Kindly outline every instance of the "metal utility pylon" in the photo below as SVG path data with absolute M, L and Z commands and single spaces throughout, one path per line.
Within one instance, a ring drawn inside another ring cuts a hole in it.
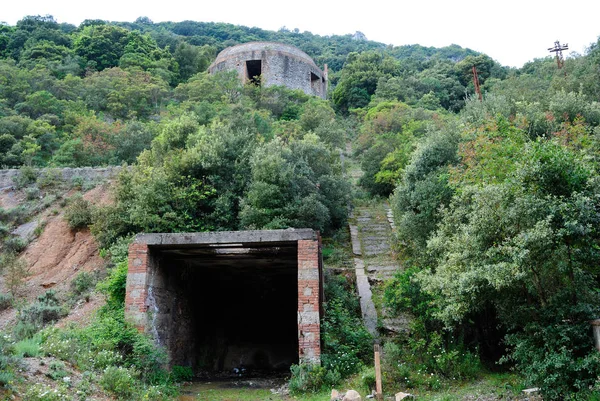
M 558 68 L 561 69 L 564 65 L 564 59 L 562 51 L 564 50 L 568 50 L 568 44 L 562 44 L 562 46 L 558 40 L 554 42 L 554 47 L 550 48 L 548 48 L 548 51 L 552 53 L 556 53 L 556 59 Z

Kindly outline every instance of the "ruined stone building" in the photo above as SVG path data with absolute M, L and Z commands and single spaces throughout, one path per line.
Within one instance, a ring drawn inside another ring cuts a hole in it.
M 311 229 L 288 229 L 284 230 L 157 234 L 139 234 L 129 249 L 129 260 L 125 306 L 125 317 L 140 330 L 149 333 L 156 343 L 167 351 L 171 365 L 189 366 L 197 372 L 230 372 L 235 368 L 288 371 L 291 365 L 299 362 L 319 363 L 321 350 L 320 319 L 322 315 L 323 277 L 320 235 Z
M 253 82 L 266 86 L 279 85 L 294 89 L 298 89 L 309 95 L 319 96 L 324 99 L 327 93 L 327 66 L 323 67 L 326 71 L 322 71 L 306 53 L 291 45 L 271 42 L 251 42 L 227 48 L 220 52 L 214 62 L 209 68 L 210 73 L 221 71 L 237 71 L 240 78 L 244 83 Z

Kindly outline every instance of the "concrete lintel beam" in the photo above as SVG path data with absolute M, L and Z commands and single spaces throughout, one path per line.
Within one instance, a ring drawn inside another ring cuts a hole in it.
M 237 231 L 210 232 L 192 233 L 163 233 L 139 234 L 136 236 L 135 243 L 147 244 L 149 246 L 170 246 L 189 245 L 212 244 L 234 244 L 238 243 L 243 245 L 276 242 L 274 243 L 289 242 L 296 242 L 300 240 L 317 240 L 318 236 L 317 232 L 311 229 L 287 229 L 283 230 L 259 230 Z

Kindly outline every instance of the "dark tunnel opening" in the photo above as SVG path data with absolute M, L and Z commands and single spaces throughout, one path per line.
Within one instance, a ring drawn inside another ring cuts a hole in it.
M 167 349 L 171 365 L 190 366 L 197 373 L 231 372 L 235 369 L 244 369 L 248 372 L 277 371 L 288 371 L 291 365 L 298 362 L 298 324 L 297 319 L 298 295 L 297 244 L 251 248 L 232 245 L 221 247 L 204 246 L 191 248 L 163 249 L 153 253 L 155 259 L 152 291 L 151 295 L 155 300 L 154 334 Z

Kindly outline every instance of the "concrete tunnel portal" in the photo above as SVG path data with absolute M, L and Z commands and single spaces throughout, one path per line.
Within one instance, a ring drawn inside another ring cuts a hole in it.
M 259 371 L 288 371 L 291 364 L 301 362 L 320 363 L 320 325 L 322 294 L 322 264 L 319 233 L 309 229 L 274 230 L 172 234 L 139 234 L 130 247 L 125 308 L 126 318 L 140 330 L 148 333 L 158 345 L 166 348 L 170 365 L 190 366 L 196 372 L 226 372 L 238 368 Z

